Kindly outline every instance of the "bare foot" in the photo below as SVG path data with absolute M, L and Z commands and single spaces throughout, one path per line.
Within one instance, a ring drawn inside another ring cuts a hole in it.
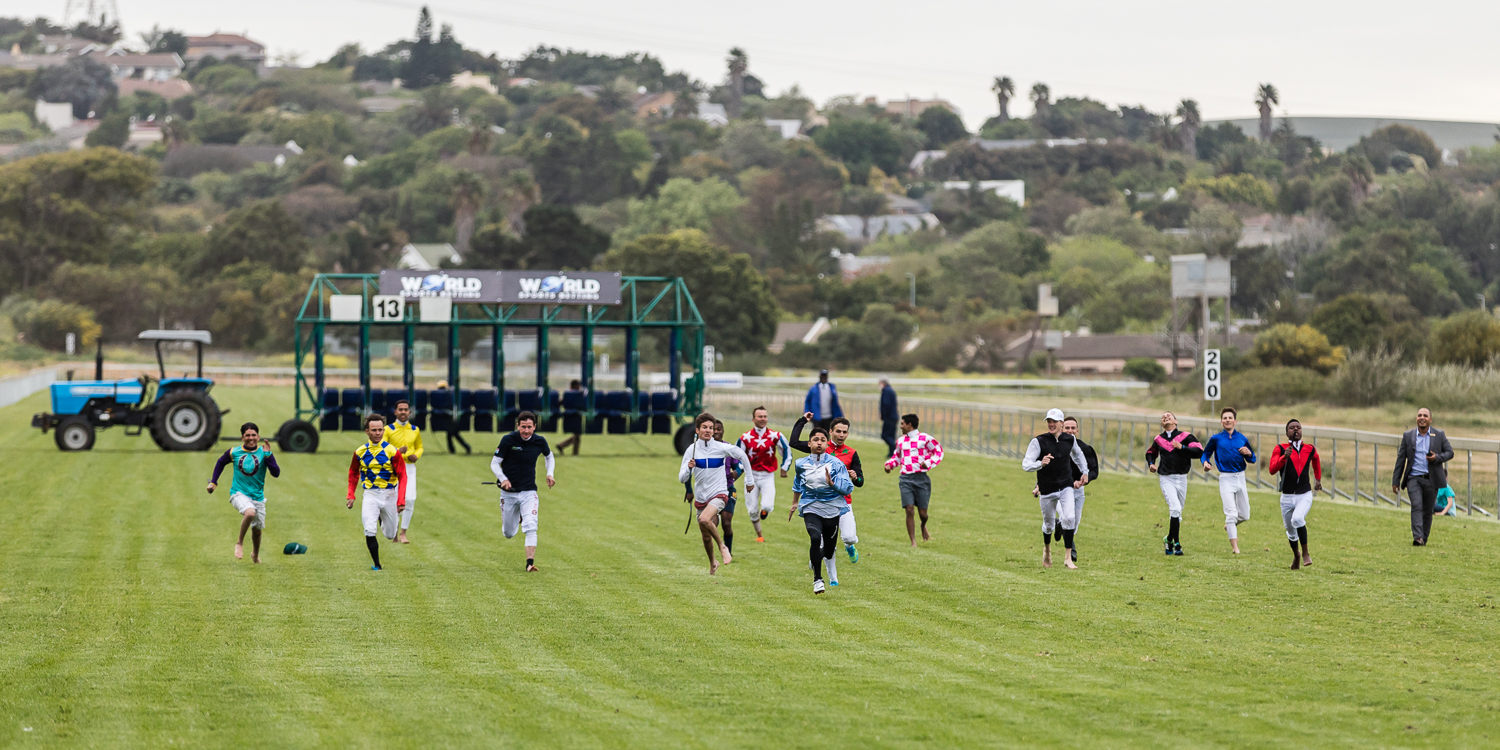
M 1302 567 L 1308 567 L 1312 565 L 1311 557 L 1305 554 L 1302 558 Z
M 724 564 L 728 564 L 732 562 L 733 559 L 729 549 L 727 546 L 721 546 L 721 550 L 722 560 Z
M 234 557 L 237 559 L 243 559 L 244 555 L 243 543 L 237 543 L 234 547 Z
M 1052 566 L 1050 546 L 1044 548 L 1042 563 L 1044 567 L 1049 568 Z
M 720 566 L 719 562 L 710 558 L 710 575 L 715 575 Z
M 1232 550 L 1232 554 L 1236 555 L 1240 554 L 1240 550 L 1237 541 L 1232 541 L 1231 544 Z
M 1291 564 L 1290 569 L 1294 570 L 1298 570 L 1301 566 L 1298 558 L 1294 556 Z
M 1072 560 L 1070 554 L 1064 554 L 1064 564 L 1066 568 L 1071 569 L 1077 569 L 1078 567 Z
M 525 572 L 539 572 L 539 570 L 535 564 L 530 564 L 525 567 Z
M 914 549 L 918 546 L 915 540 L 911 541 L 910 547 Z
M 411 542 L 403 531 L 400 535 L 397 541 L 402 544 L 408 544 Z
M 252 562 L 258 565 L 261 561 L 259 559 L 258 554 L 252 552 Z
M 922 539 L 925 541 L 931 541 L 931 536 L 924 526 L 922 530 Z

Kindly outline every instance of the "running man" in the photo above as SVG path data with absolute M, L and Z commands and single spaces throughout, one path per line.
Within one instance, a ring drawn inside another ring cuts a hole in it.
M 765 407 L 759 406 L 752 410 L 753 428 L 740 436 L 736 443 L 750 459 L 749 469 L 755 491 L 746 490 L 747 510 L 756 533 L 756 542 L 765 542 L 761 523 L 774 510 L 775 496 L 775 472 L 779 469 L 781 478 L 786 478 L 792 463 L 788 441 L 780 432 L 768 428 L 769 416 Z M 778 449 L 783 457 L 779 464 L 776 459 Z
M 708 557 L 710 575 L 715 574 L 720 566 L 719 559 L 715 557 L 716 548 L 721 554 L 724 565 L 732 562 L 731 552 L 721 540 L 718 529 L 719 515 L 728 501 L 725 460 L 732 458 L 748 466 L 748 457 L 738 447 L 712 439 L 715 417 L 705 412 L 695 418 L 696 439 L 684 455 L 680 467 L 677 481 L 681 483 L 691 482 L 691 492 L 705 551 Z M 746 494 L 754 490 L 753 477 L 747 480 Z
M 501 491 L 502 529 L 505 539 L 513 538 L 519 529 L 524 535 L 526 562 L 524 570 L 528 572 L 538 572 L 535 562 L 539 508 L 539 499 L 535 473 L 536 458 L 544 457 L 546 483 L 549 489 L 555 486 L 555 459 L 545 438 L 535 434 L 538 418 L 534 412 L 523 411 L 516 417 L 516 430 L 502 437 L 493 455 L 490 468 Z
M 1203 446 L 1191 433 L 1179 430 L 1174 412 L 1164 411 L 1159 419 L 1163 431 L 1154 438 L 1146 453 L 1146 460 L 1149 471 L 1158 475 L 1159 487 L 1169 511 L 1169 530 L 1163 541 L 1165 555 L 1183 556 L 1179 535 L 1181 521 L 1187 490 L 1187 479 L 1194 459 L 1203 455 Z
M 1221 412 L 1221 424 L 1223 431 L 1212 436 L 1204 447 L 1202 457 L 1202 464 L 1205 471 L 1210 469 L 1210 459 L 1217 467 L 1219 474 L 1219 489 L 1225 517 L 1225 526 L 1233 554 L 1240 554 L 1237 531 L 1237 526 L 1250 519 L 1250 507 L 1244 472 L 1247 465 L 1255 463 L 1257 459 L 1246 436 L 1236 430 L 1237 414 L 1235 409 L 1226 406 Z
M 384 440 L 385 418 L 378 414 L 368 414 L 364 420 L 364 430 L 368 441 L 354 450 L 348 474 L 347 508 L 353 509 L 356 486 L 363 486 L 361 514 L 366 543 L 372 562 L 372 571 L 381 571 L 377 531 L 390 540 L 396 539 L 398 514 L 404 508 L 406 492 L 406 462 L 401 450 Z
M 1312 564 L 1309 553 L 1306 520 L 1315 492 L 1321 491 L 1321 464 L 1316 448 L 1303 442 L 1302 427 L 1299 420 L 1293 419 L 1287 422 L 1285 430 L 1289 442 L 1275 446 L 1268 464 L 1268 471 L 1278 477 L 1278 487 L 1281 493 L 1281 511 L 1292 555 L 1291 569 L 1295 570 Z
M 232 506 L 241 516 L 238 540 L 234 547 L 234 558 L 243 559 L 243 542 L 247 529 L 252 531 L 252 562 L 258 564 L 265 519 L 264 481 L 267 471 L 274 477 L 279 477 L 280 469 L 271 451 L 260 445 L 258 426 L 252 422 L 241 424 L 242 445 L 225 451 L 216 462 L 207 490 L 210 495 L 215 491 L 222 471 L 226 466 L 234 465 L 229 499 Z
M 422 457 L 423 449 L 421 429 L 409 423 L 411 410 L 409 400 L 401 399 L 395 402 L 393 410 L 395 421 L 385 427 L 384 440 L 402 450 L 406 464 L 407 481 L 404 499 L 405 506 L 400 515 L 400 527 L 397 542 L 404 544 L 410 543 L 407 534 L 414 511 L 414 503 L 417 492 L 416 471 L 415 463 Z
M 1043 518 L 1042 527 L 1044 542 L 1043 567 L 1052 566 L 1050 546 L 1054 532 L 1060 525 L 1065 546 L 1064 565 L 1070 569 L 1078 568 L 1071 554 L 1077 522 L 1075 492 L 1087 482 L 1088 466 L 1084 455 L 1073 434 L 1064 432 L 1063 423 L 1066 415 L 1059 409 L 1053 408 L 1046 413 L 1047 432 L 1037 435 L 1030 442 L 1022 462 L 1023 471 L 1037 472 L 1037 486 Z
M 846 443 L 851 427 L 849 420 L 844 417 L 835 417 L 830 423 L 827 453 L 840 460 L 848 470 L 852 484 L 856 488 L 864 486 L 864 474 L 858 452 Z M 859 561 L 857 529 L 852 506 L 852 493 L 844 497 L 849 511 L 839 516 L 839 531 L 852 564 Z M 799 440 L 803 427 L 813 418 L 811 412 L 806 412 L 794 425 L 790 445 L 797 450 L 810 453 L 809 443 Z
M 918 430 L 918 417 L 914 412 L 901 416 L 900 430 L 902 435 L 897 442 L 896 451 L 884 462 L 884 471 L 888 473 L 899 466 L 900 470 L 899 488 L 903 507 L 906 514 L 906 526 L 911 547 L 916 548 L 914 511 L 920 515 L 922 538 L 925 542 L 931 538 L 927 528 L 929 517 L 928 510 L 931 494 L 931 484 L 928 472 L 940 464 L 943 457 L 942 447 L 935 438 Z
M 802 514 L 810 539 L 809 558 L 813 576 L 813 594 L 823 594 L 825 590 L 822 568 L 826 563 L 829 584 L 838 585 L 835 560 L 836 552 L 836 536 L 839 530 L 838 518 L 850 511 L 845 497 L 852 493 L 853 483 L 844 464 L 825 453 L 829 440 L 829 432 L 820 426 L 812 429 L 808 443 L 810 455 L 797 460 L 793 486 L 793 508 L 789 511 L 788 522 L 798 511 Z
M 727 458 L 724 464 L 728 496 L 724 508 L 720 513 L 719 519 L 722 530 L 722 536 L 725 546 L 729 548 L 732 554 L 732 542 L 733 538 L 732 519 L 737 503 L 736 490 L 736 482 L 745 472 L 746 465 L 733 458 Z M 714 419 L 714 440 L 722 443 L 725 427 L 721 420 Z
M 1079 425 L 1077 418 L 1068 415 L 1063 421 L 1063 432 L 1072 436 L 1085 457 L 1088 472 L 1081 472 L 1073 466 L 1073 480 L 1084 478 L 1084 486 L 1079 486 L 1074 489 L 1075 542 L 1069 551 L 1071 559 L 1076 563 L 1078 559 L 1076 543 L 1076 532 L 1081 523 L 1082 512 L 1084 506 L 1086 485 L 1095 481 L 1099 475 L 1099 466 L 1096 451 L 1088 444 L 1078 437 Z M 1062 536 L 1059 528 L 1055 540 Z

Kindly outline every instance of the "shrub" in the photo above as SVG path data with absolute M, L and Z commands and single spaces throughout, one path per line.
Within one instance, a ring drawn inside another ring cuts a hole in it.
M 1311 368 L 1278 366 L 1248 369 L 1228 374 L 1225 379 L 1224 398 L 1220 403 L 1242 409 L 1289 404 L 1316 399 L 1321 395 L 1325 386 L 1325 378 L 1321 373 Z
M 1402 371 L 1403 381 L 1402 391 L 1407 402 L 1434 409 L 1472 411 L 1478 409 L 1500 409 L 1500 370 L 1492 366 L 1473 368 L 1464 365 L 1423 363 L 1416 365 L 1409 365 Z
M 1153 358 L 1145 357 L 1134 357 L 1126 360 L 1122 373 L 1127 376 L 1135 379 L 1151 383 L 1165 382 L 1167 375 L 1166 369 Z
M 1258 335 L 1251 354 L 1262 367 L 1276 366 L 1315 369 L 1322 373 L 1331 372 L 1343 358 L 1343 350 L 1333 348 L 1325 335 L 1316 329 L 1306 325 L 1277 324 Z
M 1328 399 L 1340 406 L 1372 406 L 1400 399 L 1405 389 L 1407 363 L 1403 363 L 1399 354 L 1388 349 L 1365 349 L 1351 353 L 1328 380 Z
M 1439 323 L 1433 332 L 1430 344 L 1430 361 L 1439 364 L 1459 364 L 1475 367 L 1485 366 L 1500 354 L 1500 322 L 1485 311 L 1472 310 L 1451 317 Z
M 25 335 L 27 342 L 53 350 L 64 350 L 66 334 L 77 333 L 77 346 L 80 351 L 93 346 L 101 332 L 101 326 L 96 322 L 93 312 L 80 305 L 54 300 L 44 300 L 28 310 L 15 321 L 18 329 Z

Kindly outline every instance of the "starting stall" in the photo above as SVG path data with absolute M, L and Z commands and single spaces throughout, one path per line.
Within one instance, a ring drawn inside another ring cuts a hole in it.
M 575 433 L 645 433 L 674 435 L 674 443 L 691 441 L 689 419 L 701 410 L 704 385 L 704 322 L 682 278 L 624 276 L 617 272 L 435 270 L 387 270 L 377 274 L 320 274 L 313 279 L 295 323 L 295 415 L 277 433 L 283 451 L 314 452 L 322 431 L 359 431 L 365 413 L 388 413 L 397 399 L 406 398 L 413 408 L 412 423 L 431 432 L 510 432 L 520 411 L 538 413 L 539 431 Z M 579 334 L 581 390 L 559 390 L 550 386 L 550 337 L 560 329 Z M 447 388 L 420 388 L 416 376 L 417 331 L 438 331 L 447 343 Z M 595 388 L 594 336 L 607 333 L 624 337 L 623 389 L 604 391 Z M 324 357 L 330 332 L 356 336 L 357 387 L 332 387 Z M 399 333 L 400 386 L 372 389 L 372 333 L 386 338 Z M 519 382 L 507 381 L 504 348 L 506 333 L 533 333 L 536 341 L 535 377 Z M 666 381 L 656 390 L 642 385 L 640 354 L 643 334 L 658 336 L 665 331 Z M 490 339 L 489 382 L 466 381 L 461 366 L 461 336 L 472 341 L 474 329 Z

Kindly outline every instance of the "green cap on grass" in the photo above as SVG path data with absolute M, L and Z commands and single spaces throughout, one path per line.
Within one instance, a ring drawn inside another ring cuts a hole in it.
M 303 554 L 307 551 L 307 547 L 302 544 L 294 542 L 290 542 L 282 549 L 285 555 Z

